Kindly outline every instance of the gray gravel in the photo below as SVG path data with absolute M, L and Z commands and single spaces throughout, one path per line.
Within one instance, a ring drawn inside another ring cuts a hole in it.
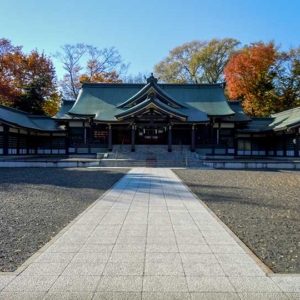
M 76 217 L 123 176 L 129 169 L 114 169 L 110 170 L 104 169 L 80 169 L 36 168 L 0 168 L 0 271 L 14 271 L 32 255 L 53 237 L 63 228 Z
M 233 232 L 268 266 L 276 273 L 300 273 L 300 171 L 247 171 L 225 170 L 173 170 L 199 198 L 206 203 Z

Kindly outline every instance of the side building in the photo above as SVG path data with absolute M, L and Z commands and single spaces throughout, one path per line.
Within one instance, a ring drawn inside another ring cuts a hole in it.
M 34 116 L 0 105 L 0 154 L 4 155 L 51 154 L 93 154 L 107 150 L 111 151 L 122 145 L 129 145 L 132 152 L 136 151 L 136 145 L 146 145 L 150 148 L 154 145 L 161 145 L 170 153 L 175 145 L 188 145 L 191 150 L 203 155 L 264 156 L 291 156 L 298 157 L 300 153 L 300 107 L 277 114 L 272 115 L 268 118 L 257 118 L 251 119 L 245 114 L 239 101 L 227 101 L 224 92 L 224 84 L 158 84 L 157 80 L 152 74 L 147 80 L 147 84 L 125 84 L 83 83 L 80 93 L 76 101 L 63 100 L 60 110 L 53 118 Z

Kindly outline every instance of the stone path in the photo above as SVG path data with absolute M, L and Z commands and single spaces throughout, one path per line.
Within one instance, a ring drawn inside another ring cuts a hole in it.
M 64 233 L 40 255 L 19 275 L 0 274 L 0 299 L 73 299 L 131 299 L 164 300 L 207 299 L 211 300 L 220 299 L 300 299 L 300 276 L 266 274 L 253 259 L 232 236 L 181 182 L 170 169 L 134 168 Z

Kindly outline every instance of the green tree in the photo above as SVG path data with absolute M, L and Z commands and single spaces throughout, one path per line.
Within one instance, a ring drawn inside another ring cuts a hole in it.
M 215 83 L 223 81 L 223 70 L 229 59 L 231 53 L 235 51 L 240 43 L 236 40 L 231 38 L 227 38 L 223 39 L 213 39 L 210 41 L 194 41 L 186 43 L 171 50 L 169 56 L 154 66 L 156 76 L 158 76 L 161 81 L 171 83 Z

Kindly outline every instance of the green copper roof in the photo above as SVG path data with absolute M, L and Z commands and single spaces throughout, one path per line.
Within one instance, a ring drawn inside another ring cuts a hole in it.
M 62 99 L 62 103 L 60 108 L 56 115 L 52 117 L 54 118 L 52 119 L 71 119 L 71 117 L 68 112 L 70 111 L 73 106 L 75 102 L 74 100 L 68 100 Z
M 283 112 L 275 114 L 273 114 L 268 118 L 253 118 L 251 122 L 243 129 L 239 130 L 245 132 L 255 132 L 278 131 L 285 130 L 287 129 L 300 126 L 300 107 L 292 109 Z
M 187 115 L 172 107 L 167 105 L 156 98 L 154 97 L 148 97 L 147 99 L 140 103 L 128 109 L 117 115 L 115 116 L 118 118 L 130 115 L 139 112 L 144 109 L 151 106 L 154 106 L 162 110 L 165 114 L 169 114 L 184 118 L 186 119 Z
M 270 115 L 273 119 L 274 118 L 273 122 L 268 126 L 273 129 L 275 131 L 283 130 L 294 127 L 299 126 L 300 126 L 300 107 L 296 107 L 298 108 L 291 109 L 280 113 Z
M 204 84 L 200 85 L 184 84 L 158 84 L 161 94 L 167 95 L 181 106 L 175 109 L 177 112 L 187 116 L 187 122 L 208 122 L 210 117 L 224 117 L 234 115 L 234 112 L 230 107 L 225 97 L 223 87 L 219 84 Z M 68 111 L 71 116 L 93 117 L 96 120 L 106 122 L 117 122 L 117 116 L 125 112 L 128 108 L 124 107 L 124 103 L 129 103 L 127 100 L 140 93 L 146 85 L 140 84 L 116 84 L 94 83 L 83 83 L 81 91 L 73 107 Z M 163 105 L 163 102 L 159 100 Z
M 163 102 L 167 103 L 172 106 L 175 107 L 184 108 L 183 104 L 178 102 L 158 86 L 157 81 L 153 76 L 150 77 L 150 81 L 148 78 L 148 83 L 137 93 L 120 105 L 119 106 L 119 107 L 128 108 L 133 106 L 143 101 L 147 98 L 147 94 L 150 93 L 154 93 L 157 98 L 161 98 Z
M 241 104 L 241 101 L 237 100 L 238 101 L 228 101 L 228 103 L 230 107 L 234 112 L 235 113 L 233 117 L 232 115 L 228 120 L 234 122 L 250 122 L 251 120 L 251 118 L 246 115 L 243 110 L 243 108 Z
M 59 127 L 57 123 L 48 116 L 41 116 L 31 115 L 22 111 L 1 105 L 0 106 L 0 120 L 5 123 L 20 127 L 26 128 L 31 130 L 46 131 L 62 131 L 63 129 Z

